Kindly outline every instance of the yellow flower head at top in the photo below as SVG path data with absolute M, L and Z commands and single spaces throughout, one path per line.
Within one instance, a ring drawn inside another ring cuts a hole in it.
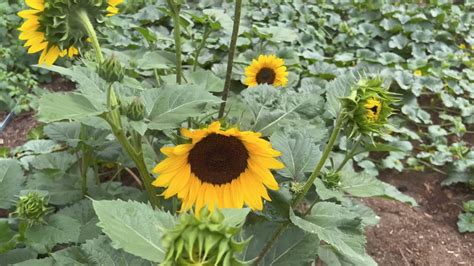
M 259 84 L 267 84 L 275 86 L 273 87 L 284 86 L 287 84 L 288 80 L 287 78 L 288 74 L 284 65 L 284 60 L 273 55 L 260 55 L 257 59 L 253 59 L 252 63 L 247 67 L 245 69 L 245 79 L 244 84 L 250 87 L 256 86 Z
M 31 9 L 21 11 L 17 14 L 25 20 L 19 29 L 21 32 L 18 39 L 26 41 L 24 47 L 29 47 L 28 52 L 30 54 L 41 52 L 38 64 L 52 65 L 60 57 L 67 56 L 71 58 L 79 53 L 78 47 L 82 47 L 87 37 L 86 32 L 79 22 L 79 12 L 85 12 L 93 25 L 94 26 L 102 22 L 104 16 L 110 16 L 118 13 L 117 5 L 121 4 L 124 0 L 24 0 Z
M 195 206 L 195 213 L 199 214 L 201 209 L 206 205 L 211 212 L 216 208 L 242 208 L 244 204 L 255 210 L 263 210 L 262 198 L 271 201 L 266 189 L 278 190 L 279 186 L 270 170 L 284 168 L 282 163 L 274 158 L 280 156 L 280 152 L 273 149 L 270 143 L 262 138 L 260 133 L 249 131 L 241 131 L 236 128 L 221 130 L 220 122 L 214 122 L 206 128 L 194 130 L 182 129 L 181 134 L 193 141 L 189 144 L 183 144 L 172 147 L 164 147 L 160 151 L 168 157 L 162 161 L 154 168 L 153 172 L 160 175 L 152 184 L 157 187 L 165 187 L 164 197 L 169 198 L 175 195 L 182 201 L 181 211 L 186 211 Z
M 466 45 L 464 43 L 460 43 L 462 44 L 459 44 L 459 48 L 462 49 L 466 49 Z
M 373 122 L 377 121 L 379 119 L 382 108 L 382 102 L 378 99 L 374 97 L 367 99 L 366 104 L 365 102 L 364 106 L 366 110 L 366 117 L 368 121 Z

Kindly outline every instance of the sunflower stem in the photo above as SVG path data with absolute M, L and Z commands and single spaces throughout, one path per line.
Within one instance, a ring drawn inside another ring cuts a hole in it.
M 207 40 L 207 39 L 211 32 L 211 30 L 210 26 L 206 24 L 206 25 L 202 40 L 198 48 L 196 49 L 195 54 L 195 58 L 193 64 L 193 72 L 195 72 L 197 68 L 198 64 L 198 60 L 200 55 L 201 50 L 203 49 Z
M 180 8 L 179 4 L 176 4 L 175 0 L 167 0 L 167 3 L 172 13 L 172 17 L 174 24 L 174 36 L 175 42 L 176 64 L 176 83 L 181 84 L 182 76 L 182 72 L 181 51 L 181 38 L 180 21 L 179 23 L 180 18 L 179 11 L 180 13 Z
M 152 185 L 153 180 L 148 170 L 144 161 L 142 148 L 140 142 L 140 145 L 132 145 L 132 144 L 125 135 L 124 129 L 118 129 L 114 123 L 113 118 L 109 118 L 106 114 L 105 119 L 111 127 L 113 133 L 117 140 L 125 150 L 134 162 L 139 172 L 143 184 L 148 195 L 148 199 L 153 207 L 156 208 L 160 206 L 158 197 L 157 193 Z
M 218 119 L 221 119 L 224 115 L 229 91 L 231 83 L 232 72 L 233 66 L 234 56 L 236 48 L 236 44 L 238 37 L 241 13 L 242 0 L 236 0 L 234 14 L 234 19 L 233 28 L 229 50 L 227 66 L 226 77 L 223 91 L 222 96 L 222 102 L 220 106 L 219 112 Z
M 333 148 L 335 142 L 338 136 L 343 124 L 345 115 L 344 116 L 341 112 L 338 116 L 336 120 L 336 124 L 334 128 L 327 144 L 323 152 L 322 156 L 309 178 L 305 184 L 302 192 L 293 200 L 292 207 L 294 208 L 303 200 L 316 179 L 319 175 L 329 156 Z
M 322 168 L 327 160 L 342 127 L 342 125 L 345 119 L 345 115 L 342 113 L 336 118 L 336 124 L 334 128 L 327 144 L 324 150 L 323 155 L 314 170 L 310 177 L 307 181 L 304 187 L 302 192 L 296 197 L 292 204 L 292 208 L 295 208 L 305 196 L 311 187 L 314 181 L 319 174 Z M 290 222 L 284 222 L 279 226 L 270 239 L 266 244 L 253 264 L 257 266 L 260 262 L 270 250 L 278 239 L 279 237 L 286 229 L 290 224 Z M 308 211 L 303 214 L 303 217 L 310 212 Z
M 356 152 L 356 151 L 360 144 L 362 139 L 362 136 L 360 136 L 356 141 L 350 151 L 347 153 L 346 154 L 343 160 L 338 167 L 335 172 L 339 172 L 345 165 L 349 160 L 353 158 Z
M 100 45 L 98 41 L 97 35 L 95 30 L 90 20 L 86 11 L 81 9 L 82 10 L 79 10 L 77 14 L 80 22 L 88 34 L 92 42 L 92 45 L 95 51 L 97 61 L 101 64 L 104 60 L 104 59 Z

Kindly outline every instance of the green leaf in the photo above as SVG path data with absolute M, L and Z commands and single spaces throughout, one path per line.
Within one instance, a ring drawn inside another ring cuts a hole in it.
M 221 79 L 216 76 L 212 71 L 199 69 L 200 70 L 198 70 L 194 72 L 189 72 L 186 76 L 188 83 L 198 85 L 202 88 L 201 89 L 205 91 L 218 92 L 222 91 L 224 86 L 224 80 Z
M 0 220 L 0 254 L 4 253 L 15 248 L 17 244 L 17 242 L 15 238 L 14 239 L 15 233 L 10 227 L 8 220 L 2 220 L 4 219 Z
M 236 227 L 244 223 L 247 216 L 250 212 L 250 208 L 243 208 L 241 209 L 223 209 L 220 211 L 224 214 L 224 219 L 223 223 L 227 225 L 227 226 Z
M 99 115 L 106 111 L 105 107 L 97 109 L 88 98 L 80 94 L 74 93 L 49 93 L 42 96 L 39 102 L 38 116 L 40 121 L 45 122 L 53 122 L 71 118 L 73 120 L 86 118 Z
M 295 226 L 290 225 L 280 236 L 272 248 L 267 253 L 259 265 L 279 265 L 283 266 L 290 265 L 309 265 L 310 262 L 314 261 L 316 256 L 320 241 L 316 235 L 307 233 Z M 262 222 L 246 227 L 244 230 L 244 238 L 253 237 L 243 254 L 243 258 L 248 261 L 253 259 L 258 256 L 258 255 L 271 236 L 278 228 L 279 224 L 266 222 Z
M 13 159 L 0 159 L 0 208 L 4 209 L 8 209 L 15 205 L 17 195 L 23 188 L 23 184 L 25 181 L 25 177 L 18 161 Z
M 340 75 L 335 79 L 328 83 L 326 87 L 327 89 L 327 103 L 329 112 L 333 117 L 337 117 L 342 107 L 341 102 L 341 98 L 348 96 L 350 92 L 350 88 L 353 86 L 356 81 L 356 77 L 357 73 L 355 72 L 349 72 L 343 75 Z
M 122 249 L 132 254 L 154 262 L 160 262 L 164 259 L 165 251 L 162 245 L 162 238 L 164 230 L 174 227 L 174 216 L 159 210 L 155 210 L 149 205 L 142 203 L 129 201 L 127 202 L 120 200 L 113 201 L 93 201 L 93 207 L 100 221 L 98 225 L 102 228 L 104 233 L 111 238 L 114 247 Z
M 159 130 L 169 129 L 177 127 L 185 120 L 189 117 L 195 116 L 203 111 L 207 104 L 216 104 L 222 101 L 208 92 L 201 89 L 201 87 L 197 85 L 167 85 L 164 89 L 150 90 L 145 91 L 144 98 L 147 109 L 152 106 L 149 118 L 150 119 L 149 128 Z
M 0 261 L 2 266 L 5 265 L 10 265 L 21 262 L 36 258 L 38 254 L 29 248 L 18 248 L 6 252 L 4 253 L 0 253 Z
M 46 224 L 36 225 L 28 228 L 25 234 L 28 245 L 42 253 L 51 251 L 54 246 L 58 244 L 74 243 L 77 242 L 79 237 L 81 224 L 75 219 L 65 215 L 59 214 L 53 214 L 46 219 Z
M 321 156 L 321 152 L 313 140 L 310 132 L 305 130 L 301 131 L 293 130 L 288 133 L 279 131 L 270 137 L 270 141 L 275 149 L 281 152 L 283 154 L 278 158 L 285 166 L 285 168 L 278 171 L 282 176 L 297 180 L 301 180 L 305 178 L 305 173 L 312 172 L 316 164 Z
M 80 223 L 80 232 L 78 240 L 79 244 L 85 241 L 85 240 L 94 238 L 100 235 L 101 229 L 96 225 L 99 220 L 96 215 L 92 206 L 92 202 L 89 200 L 82 200 L 68 207 L 61 209 L 58 213 L 72 218 L 76 220 Z
M 344 193 L 338 190 L 334 189 L 327 188 L 326 186 L 320 178 L 316 178 L 314 182 L 315 188 L 318 195 L 321 199 L 322 200 L 335 199 L 341 202 L 344 196 Z
M 448 186 L 457 183 L 467 183 L 471 180 L 474 180 L 474 175 L 471 170 L 467 170 L 463 172 L 455 171 L 450 171 L 447 178 L 441 182 L 441 185 L 446 186 Z
M 54 265 L 54 261 L 52 258 L 48 257 L 40 259 L 32 259 L 24 261 L 14 264 L 16 266 L 52 266 Z
M 367 197 L 383 195 L 385 191 L 382 182 L 372 176 L 366 174 L 360 173 L 356 174 L 343 173 L 341 176 L 341 184 L 340 188 L 345 192 L 354 196 L 359 197 Z
M 474 214 L 472 213 L 461 213 L 458 217 L 458 221 L 457 223 L 459 232 L 463 233 L 468 232 L 474 232 Z
M 341 254 L 353 263 L 365 265 L 376 265 L 375 261 L 365 253 L 365 244 L 366 242 L 364 232 L 361 225 L 361 221 L 358 216 L 342 206 L 333 203 L 325 202 L 318 202 L 313 208 L 310 215 L 306 216 L 304 219 L 295 215 L 292 210 L 290 213 L 290 219 L 293 224 L 308 232 L 315 234 L 323 241 L 329 244 Z
M 112 244 L 110 240 L 105 236 L 101 236 L 95 239 L 89 240 L 80 247 L 87 257 L 90 265 L 92 263 L 96 265 L 138 265 L 153 265 L 152 263 L 143 259 L 130 254 L 123 251 L 112 248 Z
M 407 203 L 413 206 L 418 206 L 418 205 L 415 199 L 409 196 L 402 193 L 395 187 L 387 183 L 383 182 L 382 182 L 385 191 L 384 194 L 386 196 L 389 198 L 397 200 L 403 202 Z

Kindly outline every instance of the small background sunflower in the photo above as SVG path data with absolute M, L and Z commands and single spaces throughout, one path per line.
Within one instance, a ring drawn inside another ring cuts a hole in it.
M 249 66 L 245 68 L 245 79 L 244 84 L 250 87 L 256 86 L 259 84 L 266 84 L 273 85 L 274 87 L 285 86 L 289 80 L 287 79 L 288 73 L 284 64 L 284 60 L 273 55 L 260 55 L 257 60 L 255 58 Z

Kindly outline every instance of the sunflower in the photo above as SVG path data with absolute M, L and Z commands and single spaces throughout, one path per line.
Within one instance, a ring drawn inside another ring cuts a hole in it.
M 152 184 L 157 187 L 167 187 L 163 194 L 166 199 L 175 195 L 182 200 L 181 211 L 188 211 L 194 204 L 196 215 L 205 205 L 212 211 L 216 208 L 242 208 L 244 204 L 255 210 L 263 210 L 262 198 L 271 201 L 266 189 L 278 190 L 279 186 L 269 169 L 282 169 L 284 165 L 273 157 L 278 157 L 281 153 L 273 149 L 270 143 L 262 138 L 260 133 L 249 131 L 240 131 L 236 128 L 221 130 L 220 122 L 214 122 L 206 128 L 195 130 L 182 129 L 181 134 L 193 141 L 189 144 L 183 144 L 173 147 L 164 147 L 160 151 L 168 157 L 157 165 L 152 171 L 160 176 Z
M 244 82 L 247 86 L 251 87 L 255 86 L 259 84 L 267 84 L 275 86 L 273 87 L 284 86 L 287 84 L 288 80 L 287 78 L 288 74 L 284 65 L 284 60 L 273 55 L 260 55 L 257 60 L 253 59 L 252 64 L 245 68 L 245 73 L 246 77 Z
M 367 99 L 367 100 L 364 105 L 364 106 L 366 110 L 366 119 L 369 121 L 374 122 L 378 120 L 382 109 L 382 104 L 380 100 L 375 97 L 374 97 Z
M 21 11 L 17 14 L 26 21 L 18 28 L 21 32 L 18 39 L 26 41 L 24 47 L 29 47 L 28 53 L 34 53 L 41 52 L 38 64 L 52 65 L 59 57 L 67 56 L 71 58 L 79 53 L 78 47 L 82 46 L 88 36 L 78 20 L 78 11 L 85 11 L 95 24 L 100 23 L 104 15 L 109 16 L 117 14 L 119 10 L 116 6 L 122 3 L 124 0 L 58 0 L 54 1 L 50 0 L 24 0 L 31 9 Z

